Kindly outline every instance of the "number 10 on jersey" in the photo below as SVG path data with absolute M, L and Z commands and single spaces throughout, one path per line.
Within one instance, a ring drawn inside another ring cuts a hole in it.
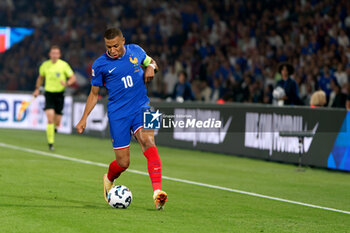
M 124 84 L 125 88 L 132 87 L 133 85 L 132 77 L 129 75 L 120 79 L 124 82 Z

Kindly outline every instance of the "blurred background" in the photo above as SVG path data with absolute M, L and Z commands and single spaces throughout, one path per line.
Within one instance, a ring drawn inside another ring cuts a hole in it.
M 95 0 L 54 0 L 50 1 L 34 0 L 0 0 L 0 21 L 2 26 L 34 28 L 34 33 L 4 52 L 0 54 L 0 91 L 33 91 L 40 64 L 48 58 L 48 51 L 51 45 L 56 44 L 60 46 L 62 51 L 62 58 L 70 64 L 78 77 L 78 82 L 69 92 L 76 96 L 86 96 L 90 89 L 91 66 L 94 60 L 105 52 L 103 34 L 107 27 L 120 27 L 124 34 L 127 43 L 139 44 L 152 57 L 158 62 L 160 69 L 155 80 L 148 87 L 149 96 L 161 100 L 175 100 L 178 96 L 176 85 L 181 79 L 188 83 L 192 91 L 186 96 L 182 96 L 182 100 L 195 100 L 215 103 L 234 102 L 262 103 L 269 104 L 273 103 L 273 91 L 281 77 L 277 66 L 282 62 L 287 62 L 293 65 L 295 71 L 292 77 L 298 84 L 298 93 L 301 105 L 309 105 L 311 96 L 316 90 L 321 89 L 327 94 L 327 106 L 345 108 L 346 97 L 349 93 L 350 55 L 349 37 L 350 33 L 350 1 L 314 0 L 286 1 L 280 0 L 246 1 L 217 1 L 203 0 L 193 1 L 181 0 L 168 2 L 161 0 L 146 1 L 142 0 Z

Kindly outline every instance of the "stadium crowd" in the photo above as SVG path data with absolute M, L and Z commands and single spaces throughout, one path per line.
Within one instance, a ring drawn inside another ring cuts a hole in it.
M 220 1 L 200 0 L 196 1 L 180 0 L 170 2 L 161 0 L 95 0 L 61 0 L 47 1 L 7 0 L 0 3 L 0 21 L 3 25 L 35 28 L 35 33 L 0 56 L 0 90 L 33 90 L 40 63 L 46 59 L 50 45 L 56 44 L 61 47 L 64 60 L 69 62 L 77 75 L 78 81 L 73 94 L 84 95 L 88 94 L 91 63 L 104 51 L 102 35 L 107 26 L 119 26 L 125 34 L 126 42 L 139 44 L 157 61 L 161 69 L 156 78 L 148 88 L 149 96 L 164 99 L 201 100 L 211 102 L 229 101 L 240 102 L 273 103 L 273 91 L 281 77 L 277 66 L 284 61 L 293 65 L 295 71 L 292 77 L 298 84 L 300 103 L 308 106 L 312 93 L 321 88 L 326 94 L 329 106 L 338 107 L 345 107 L 346 96 L 349 91 L 350 63 L 350 1 L 314 0 L 309 1 L 303 0 L 294 1 L 272 0 L 256 1 L 252 0 L 238 1 L 228 0 Z

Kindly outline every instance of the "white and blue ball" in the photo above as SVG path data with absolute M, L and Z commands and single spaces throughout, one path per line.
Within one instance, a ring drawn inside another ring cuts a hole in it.
M 286 95 L 285 90 L 281 87 L 280 86 L 276 87 L 273 91 L 273 93 L 272 93 L 274 98 L 277 99 L 279 99 L 285 96 Z
M 107 196 L 107 199 L 110 206 L 114 208 L 119 208 L 124 209 L 128 207 L 131 204 L 132 200 L 132 194 L 130 190 L 126 186 L 122 185 L 118 185 L 111 188 Z

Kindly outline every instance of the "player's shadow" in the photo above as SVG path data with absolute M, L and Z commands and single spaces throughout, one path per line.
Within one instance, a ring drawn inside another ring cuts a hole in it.
M 158 211 L 154 209 L 156 208 L 147 208 L 146 211 L 152 211 L 153 212 Z
M 32 196 L 10 195 L 0 195 L 3 197 L 8 197 L 9 199 L 14 198 L 19 199 L 23 201 L 39 200 L 46 201 L 52 201 L 62 203 L 61 205 L 51 205 L 23 204 L 0 204 L 0 207 L 29 207 L 48 208 L 95 208 L 93 209 L 100 208 L 104 208 L 109 207 L 104 203 L 96 203 L 85 201 L 66 199 L 68 198 L 59 197 L 55 196 L 51 197 L 40 197 Z M 72 205 L 62 204 L 64 203 L 71 203 L 76 205 Z
M 154 208 L 149 208 L 145 209 L 146 211 L 151 212 L 163 212 L 166 210 L 158 210 Z

